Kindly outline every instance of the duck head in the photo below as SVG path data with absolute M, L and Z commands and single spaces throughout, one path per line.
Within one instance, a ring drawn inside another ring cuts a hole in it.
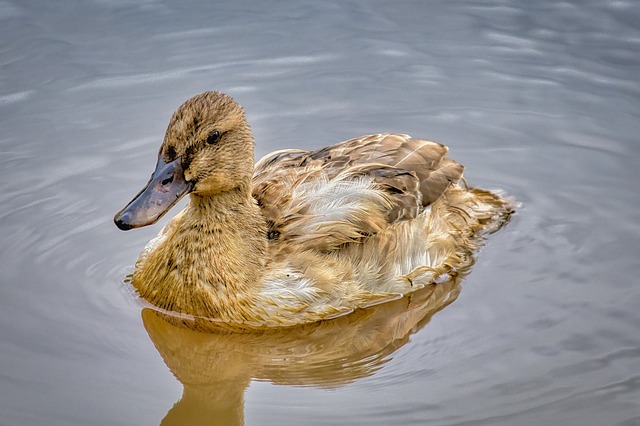
M 129 204 L 116 214 L 114 220 L 119 229 L 126 230 L 153 224 L 186 194 L 190 193 L 195 196 L 210 197 L 226 191 L 243 190 L 249 193 L 254 160 L 254 145 L 253 138 L 242 108 L 232 97 L 219 92 L 205 92 L 188 100 L 177 109 L 170 121 L 161 147 L 159 151 L 156 167 L 148 183 L 134 198 Z

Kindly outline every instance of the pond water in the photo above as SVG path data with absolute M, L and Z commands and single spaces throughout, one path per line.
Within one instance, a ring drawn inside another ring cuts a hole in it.
M 501 1 L 441 3 L 361 1 L 241 2 L 85 1 L 34 2 L 0 0 L 0 170 L 0 257 L 0 425 L 286 424 L 583 425 L 639 425 L 640 421 L 640 293 L 635 274 L 639 272 L 640 48 L 640 6 L 634 1 L 529 2 Z M 314 330 L 249 337 L 205 335 L 172 328 L 139 305 L 123 283 L 143 245 L 166 223 L 126 233 L 116 230 L 111 218 L 148 179 L 171 112 L 189 96 L 212 88 L 228 92 L 244 105 L 256 138 L 258 157 L 272 150 L 292 147 L 315 148 L 362 134 L 392 130 L 449 144 L 451 156 L 465 165 L 467 181 L 480 187 L 501 188 L 523 204 L 508 226 L 489 239 L 472 270 L 461 282 L 446 283 L 410 306 L 396 304 Z

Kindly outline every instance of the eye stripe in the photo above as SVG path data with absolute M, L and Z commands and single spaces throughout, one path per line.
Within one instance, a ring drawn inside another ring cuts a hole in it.
M 194 157 L 197 147 L 192 145 L 192 146 L 187 147 L 184 154 L 182 156 L 182 166 L 184 170 L 188 169 Z
M 167 149 L 167 157 L 168 157 L 170 161 L 174 160 L 176 156 L 176 151 L 174 147 L 172 146 L 168 146 Z

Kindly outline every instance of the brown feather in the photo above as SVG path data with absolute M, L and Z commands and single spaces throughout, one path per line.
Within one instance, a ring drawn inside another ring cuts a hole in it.
M 291 190 L 301 183 L 316 179 L 326 178 L 330 180 L 369 177 L 377 187 L 386 194 L 391 203 L 386 212 L 387 225 L 402 220 L 414 219 L 422 209 L 437 200 L 448 187 L 462 177 L 463 167 L 454 161 L 445 157 L 448 151 L 446 146 L 433 142 L 413 138 L 399 134 L 375 134 L 353 139 L 314 151 L 292 150 L 277 151 L 261 159 L 255 166 L 252 191 L 274 233 L 282 234 L 284 230 L 282 225 L 291 213 L 285 210 L 290 201 Z M 358 230 L 363 235 L 369 235 L 380 227 L 372 226 L 367 229 Z M 349 238 L 337 241 L 354 241 Z

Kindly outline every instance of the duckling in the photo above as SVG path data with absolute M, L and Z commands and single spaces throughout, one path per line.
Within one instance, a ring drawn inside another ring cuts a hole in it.
M 468 187 L 463 179 L 463 166 L 447 157 L 447 146 L 397 133 L 367 135 L 313 151 L 289 149 L 270 153 L 254 164 L 254 139 L 242 107 L 230 96 L 214 90 L 194 96 L 179 107 L 170 120 L 151 179 L 138 195 L 115 216 L 115 223 L 122 231 L 153 224 L 181 198 L 189 193 L 190 203 L 149 242 L 139 257 L 131 281 L 139 296 L 161 310 L 228 323 L 259 327 L 291 326 L 334 318 L 360 308 L 395 299 L 468 268 L 484 235 L 505 223 L 514 209 L 513 200 L 494 192 Z

